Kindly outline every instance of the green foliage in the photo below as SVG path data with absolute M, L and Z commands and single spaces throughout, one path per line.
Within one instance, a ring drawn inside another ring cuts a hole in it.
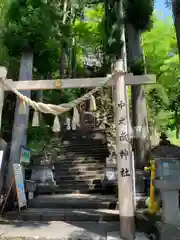
M 142 60 L 138 60 L 134 62 L 133 62 L 130 67 L 130 72 L 134 74 L 135 75 L 143 75 L 144 73 L 144 67 L 145 69 L 144 62 Z
M 52 27 L 54 24 L 54 19 L 55 17 L 53 9 L 48 6 L 45 1 L 41 0 L 15 0 L 10 3 L 9 9 L 6 15 L 6 27 L 4 33 L 4 42 L 8 50 L 10 55 L 13 56 L 20 55 L 24 51 L 32 51 L 37 54 L 43 47 L 47 43 L 48 39 L 52 36 Z
M 175 129 L 180 118 L 178 115 L 178 113 L 180 117 L 179 109 L 180 103 L 180 84 L 179 80 L 180 76 L 179 57 L 177 53 L 177 44 L 172 19 L 169 18 L 164 21 L 156 16 L 153 16 L 154 22 L 153 27 L 150 31 L 143 34 L 143 43 L 145 55 L 147 71 L 153 73 L 157 74 L 157 84 L 146 88 L 150 119 L 156 125 L 155 127 L 162 131 L 165 127 L 168 128 Z M 166 31 L 163 30 L 166 29 Z
M 169 126 L 170 120 L 172 117 L 172 113 L 167 111 L 162 110 L 161 109 L 155 117 L 154 120 L 154 125 L 156 128 L 157 132 L 161 132 L 165 131 L 166 133 L 167 129 L 167 126 Z
M 178 79 L 177 78 L 177 82 L 169 88 L 170 102 L 170 106 L 171 110 L 176 111 L 177 111 L 179 115 L 179 120 L 180 118 L 180 80 Z
M 161 84 L 156 84 L 153 86 L 148 88 L 148 94 L 147 99 L 149 107 L 154 113 L 154 116 L 158 114 L 162 109 L 167 109 L 167 108 L 169 105 L 169 99 L 167 93 L 164 88 Z
M 34 65 L 36 69 L 36 70 L 41 77 L 44 76 L 49 76 L 58 69 L 59 65 L 59 61 L 60 51 L 58 42 L 57 42 L 53 39 L 48 39 L 41 50 L 34 54 Z
M 106 0 L 105 3 L 105 10 L 104 21 L 102 22 L 104 25 L 104 33 L 103 37 L 104 41 L 104 53 L 111 57 L 109 58 L 111 59 L 115 58 L 120 55 L 121 51 L 121 45 L 120 47 L 121 42 L 119 41 L 121 41 L 120 20 L 118 15 L 119 13 L 120 12 L 116 10 L 119 8 L 119 1 L 114 1 L 110 2 Z
M 158 16 L 154 14 L 152 20 L 153 18 L 153 26 L 151 30 L 144 33 L 142 37 L 143 41 L 143 45 L 145 57 L 146 65 L 148 72 L 155 73 L 157 76 L 158 83 L 160 80 L 160 76 L 162 80 L 163 76 L 164 78 L 164 73 L 168 73 L 161 68 L 164 66 L 164 62 L 169 59 L 169 53 L 173 54 L 176 50 L 177 46 L 175 34 L 174 27 L 172 23 L 172 19 L 170 18 L 164 19 L 166 20 L 161 20 Z
M 87 20 L 83 21 L 79 20 L 81 19 L 76 19 L 76 20 L 73 27 L 74 33 L 76 37 L 77 47 L 83 50 L 82 54 L 88 51 L 88 54 L 95 54 L 100 51 L 102 43 L 102 35 L 101 37 L 102 32 L 100 28 L 100 26 L 103 14 L 103 8 L 102 4 L 97 4 L 93 9 L 91 8 L 86 8 L 84 12 L 84 18 Z
M 29 126 L 28 131 L 28 147 L 32 150 L 30 151 L 39 152 L 44 146 L 44 145 L 48 143 L 52 135 L 52 131 L 49 125 L 47 124 L 42 120 L 41 119 L 41 123 L 39 127 L 35 127 Z
M 8 9 L 8 1 L 4 0 L 1 0 L 0 7 L 0 65 L 2 66 L 6 66 L 7 68 L 8 64 L 8 57 L 7 50 L 4 45 L 3 42 L 2 36 L 3 35 L 2 30 L 3 28 L 4 30 L 4 18 L 6 13 Z
M 152 23 L 151 18 L 153 12 L 154 6 L 154 0 L 126 0 L 128 1 L 124 1 L 125 15 L 125 19 L 127 23 L 131 23 L 137 30 L 144 31 L 150 28 Z

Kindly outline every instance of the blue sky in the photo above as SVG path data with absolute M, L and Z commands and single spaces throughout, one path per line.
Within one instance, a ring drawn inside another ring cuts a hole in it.
M 165 4 L 165 0 L 155 0 L 155 8 L 156 10 L 161 12 L 163 15 L 163 17 L 171 16 L 171 10 L 166 7 Z

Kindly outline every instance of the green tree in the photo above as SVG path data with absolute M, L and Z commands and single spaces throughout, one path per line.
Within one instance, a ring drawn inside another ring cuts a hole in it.
M 3 33 L 2 29 L 3 30 L 5 26 L 5 23 L 4 18 L 8 9 L 8 1 L 1 1 L 0 6 L 0 65 L 5 66 L 7 67 L 8 65 L 8 56 L 7 51 L 3 43 Z
M 169 106 L 168 110 L 173 113 L 169 126 L 174 130 L 175 128 L 176 132 L 176 138 L 179 139 L 180 137 L 180 74 L 179 59 L 179 55 L 177 54 L 175 54 L 172 56 L 164 62 L 164 66 L 161 68 L 164 73 L 164 78 L 162 82 L 165 88 L 166 87 L 169 98 Z
M 177 138 L 179 134 L 179 111 L 177 106 L 179 106 L 179 84 L 178 80 L 179 76 L 179 65 L 177 52 L 177 44 L 176 40 L 174 27 L 172 23 L 172 19 L 168 17 L 165 21 L 159 18 L 158 19 L 158 15 L 154 15 L 153 19 L 154 21 L 152 30 L 143 34 L 143 44 L 145 56 L 147 71 L 157 74 L 157 82 L 154 86 L 150 86 L 146 88 L 147 92 L 149 109 L 149 113 L 151 120 L 151 124 L 160 131 L 166 129 L 170 126 L 172 128 L 177 130 Z M 166 31 L 163 30 L 166 29 Z

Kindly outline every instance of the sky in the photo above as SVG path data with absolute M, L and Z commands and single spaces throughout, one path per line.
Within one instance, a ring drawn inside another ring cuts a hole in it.
M 171 16 L 171 10 L 166 7 L 165 4 L 165 0 L 155 0 L 155 9 L 158 13 L 159 10 L 162 14 L 163 19 L 164 18 L 168 16 Z

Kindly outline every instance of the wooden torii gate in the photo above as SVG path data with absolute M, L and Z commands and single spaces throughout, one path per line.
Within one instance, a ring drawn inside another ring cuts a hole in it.
M 121 58 L 115 65 L 115 70 L 117 74 L 113 78 L 108 81 L 107 86 L 115 86 L 115 106 L 116 128 L 116 145 L 118 177 L 118 187 L 119 191 L 118 198 L 119 202 L 120 228 L 124 232 L 133 232 L 134 224 L 134 212 L 133 189 L 132 184 L 133 180 L 132 171 L 132 153 L 130 141 L 129 142 L 130 135 L 128 119 L 128 114 L 126 94 L 126 85 L 149 84 L 155 83 L 156 79 L 155 75 L 146 75 L 134 76 L 131 74 L 124 73 L 123 62 Z M 13 81 L 7 78 L 6 80 L 12 88 L 22 91 L 27 90 L 37 90 L 71 88 L 91 88 L 96 87 L 101 85 L 105 82 L 105 78 L 83 78 L 79 79 L 64 79 L 60 80 L 58 87 L 55 80 L 18 81 Z M 4 67 L 0 67 L 0 79 L 6 78 L 7 71 Z M 4 88 L 2 81 L 0 81 L 0 97 L 4 95 L 4 91 L 8 90 L 5 86 Z M 1 126 L 1 121 L 3 105 L 3 101 L 1 97 L 0 108 L 0 124 Z

